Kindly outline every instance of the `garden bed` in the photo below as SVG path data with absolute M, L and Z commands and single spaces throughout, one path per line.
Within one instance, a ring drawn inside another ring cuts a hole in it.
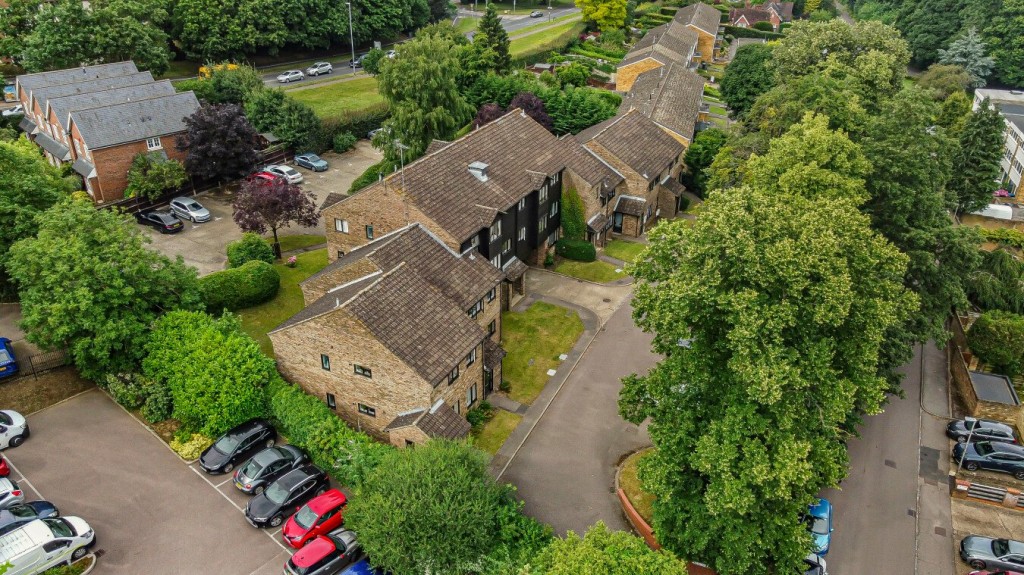
M 27 375 L 11 380 L 0 380 L 0 394 L 3 398 L 2 408 L 16 411 L 24 415 L 28 415 L 95 387 L 93 383 L 82 378 L 74 367 L 68 366 L 38 374 L 37 376 Z

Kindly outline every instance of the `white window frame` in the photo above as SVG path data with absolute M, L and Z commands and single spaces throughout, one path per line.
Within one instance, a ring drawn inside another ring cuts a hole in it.
M 526 204 L 526 198 L 524 197 L 519 200 L 518 207 L 519 211 L 521 211 L 525 210 Z
M 477 349 L 475 348 L 466 356 L 466 364 L 467 368 L 475 362 L 477 358 Z
M 477 398 L 476 384 L 475 383 L 467 389 L 466 407 L 468 408 L 472 406 L 476 402 Z
M 347 220 L 343 219 L 335 218 L 335 231 L 338 232 L 348 234 L 349 232 L 349 224 Z
M 490 241 L 493 242 L 501 237 L 502 233 L 502 224 L 501 220 L 496 220 L 490 227 Z
M 152 138 L 147 138 L 146 141 L 147 149 L 150 151 L 159 150 L 163 148 L 160 137 L 156 137 Z
M 500 260 L 500 255 L 498 255 L 491 259 L 491 264 L 496 267 L 496 268 L 501 269 Z
M 526 228 L 525 226 L 520 228 L 518 238 L 519 241 L 526 241 Z
M 550 204 L 549 217 L 555 217 L 558 213 L 559 206 L 557 201 L 554 201 Z
M 357 403 L 357 409 L 360 414 L 376 418 L 376 410 L 375 408 L 362 403 Z
M 539 193 L 539 202 L 545 202 L 548 197 L 548 187 L 546 183 L 545 185 L 540 188 Z
M 451 385 L 459 378 L 460 374 L 459 365 L 456 365 L 452 371 L 448 375 L 448 385 Z
M 491 302 L 495 300 L 496 298 L 497 293 L 497 289 L 496 287 L 492 287 L 488 292 L 487 297 L 487 302 Z
M 323 370 L 327 371 L 331 371 L 330 359 L 329 355 L 325 354 L 320 354 L 321 362 L 321 366 Z
M 467 312 L 470 317 L 475 319 L 484 309 L 483 299 L 479 299 Z
M 503 243 L 501 253 L 505 253 L 511 250 L 512 245 L 512 241 L 510 238 L 506 238 Z

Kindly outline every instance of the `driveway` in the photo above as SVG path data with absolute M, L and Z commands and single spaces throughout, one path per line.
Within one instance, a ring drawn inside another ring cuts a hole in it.
M 581 533 L 600 519 L 615 530 L 628 530 L 629 526 L 614 495 L 614 478 L 617 464 L 629 453 L 650 444 L 645 427 L 640 428 L 625 421 L 618 415 L 617 404 L 621 378 L 631 373 L 645 373 L 659 358 L 650 351 L 651 336 L 640 331 L 633 323 L 629 302 L 616 309 L 598 333 L 520 448 L 498 478 L 517 486 L 519 495 L 525 502 L 526 513 L 552 526 L 559 536 L 569 530 Z M 535 402 L 531 410 L 541 405 Z
M 99 391 L 91 391 L 28 417 L 33 436 L 20 447 L 3 452 L 15 467 L 13 477 L 21 482 L 31 497 L 52 500 L 64 514 L 82 516 L 97 532 L 97 550 L 103 550 L 95 575 L 177 575 L 184 573 L 231 575 L 277 575 L 290 554 L 271 537 L 250 527 L 233 505 L 179 459 L 161 441 Z
M 149 227 L 143 228 L 153 241 L 152 248 L 172 258 L 180 255 L 187 264 L 197 268 L 201 276 L 224 269 L 226 265 L 226 247 L 228 243 L 241 237 L 242 233 L 232 219 L 232 206 L 236 188 L 229 186 L 200 194 L 196 198 L 212 213 L 211 221 L 199 224 L 185 222 L 185 229 L 180 233 L 168 235 L 162 234 Z M 373 164 L 380 161 L 381 155 L 366 141 L 359 141 L 354 149 L 343 154 L 325 153 L 322 157 L 330 163 L 330 167 L 326 172 L 316 173 L 300 168 L 305 180 L 301 187 L 313 193 L 317 206 L 321 205 L 329 193 L 346 193 L 354 180 Z M 279 230 L 279 236 L 301 234 L 324 235 L 322 224 L 311 228 L 293 226 Z

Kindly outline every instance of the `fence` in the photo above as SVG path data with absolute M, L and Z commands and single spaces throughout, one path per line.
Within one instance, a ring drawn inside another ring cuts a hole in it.
M 971 499 L 1019 511 L 1024 511 L 1024 498 L 1020 490 L 1015 489 L 983 485 L 967 480 L 957 479 L 951 483 L 953 497 L 964 499 Z
M 70 356 L 65 348 L 63 349 L 29 356 L 25 359 L 18 359 L 19 369 L 25 376 L 31 373 L 34 378 L 41 373 L 70 364 Z

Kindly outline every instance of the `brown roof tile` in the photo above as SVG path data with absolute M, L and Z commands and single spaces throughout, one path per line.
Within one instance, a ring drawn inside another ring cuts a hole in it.
M 650 70 L 638 75 L 629 93 L 623 99 L 620 109 L 620 114 L 635 109 L 660 125 L 691 141 L 698 118 L 705 83 L 702 77 L 683 66 L 676 64 Z
M 345 194 L 330 192 L 320 207 L 321 211 L 325 209 L 338 203 L 347 197 L 349 197 Z
M 717 33 L 721 20 L 721 12 L 708 4 L 698 3 L 680 9 L 674 17 L 674 21 L 694 26 L 713 36 L 717 35 Z
M 595 155 L 588 149 L 584 147 L 574 138 L 570 136 L 561 138 L 565 148 L 565 155 L 566 167 L 591 186 L 602 184 L 602 190 L 613 189 L 623 181 L 624 177 L 610 166 Z
M 639 217 L 645 213 L 646 209 L 646 199 L 633 196 L 624 195 L 618 197 L 614 210 L 616 212 Z
M 734 25 L 739 21 L 741 17 L 745 19 L 748 25 L 752 25 L 758 22 L 766 22 L 770 21 L 770 13 L 761 6 L 748 8 L 734 8 L 730 10 L 729 17 L 730 24 Z
M 621 68 L 646 58 L 652 58 L 664 64 L 674 63 L 687 64 L 698 43 L 698 34 L 684 24 L 673 21 L 669 23 L 653 28 L 639 41 L 632 48 L 616 67 Z
M 502 359 L 508 354 L 500 345 L 489 338 L 486 338 L 483 343 L 483 358 L 484 366 L 492 370 L 501 365 Z
M 442 402 L 438 402 L 416 422 L 416 426 L 431 438 L 450 439 L 454 440 L 464 438 L 469 434 L 471 427 L 467 420 L 460 416 L 448 405 Z
M 444 148 L 448 146 L 451 142 L 437 139 L 433 139 L 426 149 L 424 154 L 431 154 L 439 151 Z
M 614 118 L 616 119 L 584 144 L 595 142 L 649 181 L 655 177 L 683 152 L 684 146 L 677 140 L 669 135 L 661 128 L 638 111 L 633 110 Z
M 376 282 L 381 273 L 375 273 L 363 277 L 333 289 L 317 300 L 309 304 L 297 313 L 276 327 L 272 332 L 287 328 L 309 319 L 325 314 L 339 307 L 351 299 L 362 290 Z
M 383 430 L 388 431 L 414 425 L 419 418 L 423 416 L 426 411 L 425 409 L 417 409 L 409 412 L 401 414 L 391 421 Z

